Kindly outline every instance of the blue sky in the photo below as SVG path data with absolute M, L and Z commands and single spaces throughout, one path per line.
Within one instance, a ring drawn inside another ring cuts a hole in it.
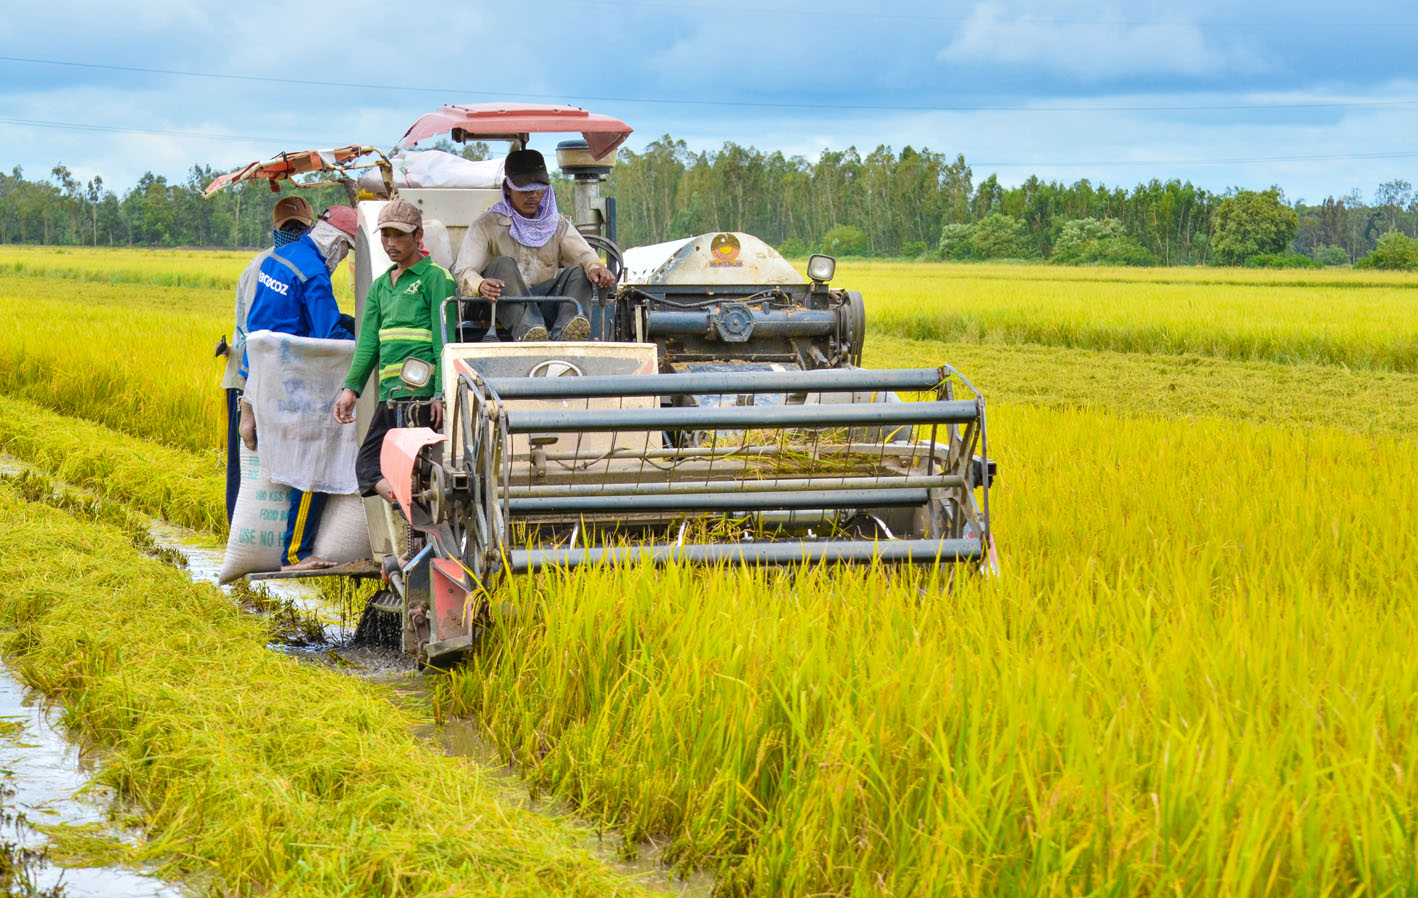
M 1014 0 L 877 4 L 788 0 L 583 0 L 545 3 L 265 4 L 51 0 L 6 10 L 0 49 L 0 165 L 39 177 L 57 163 L 125 189 L 146 169 L 181 178 L 194 161 L 226 168 L 282 150 L 359 141 L 388 147 L 418 115 L 443 103 L 517 99 L 570 102 L 623 118 L 636 129 L 631 148 L 667 132 L 701 150 L 728 140 L 813 157 L 823 148 L 909 146 L 964 154 L 979 178 L 994 170 L 1009 184 L 1028 176 L 1129 185 L 1155 177 L 1184 177 L 1211 189 L 1280 185 L 1291 199 L 1317 200 L 1358 188 L 1367 199 L 1382 180 L 1418 180 L 1418 8 L 1389 0 L 1350 6 L 1316 2 L 1079 3 Z

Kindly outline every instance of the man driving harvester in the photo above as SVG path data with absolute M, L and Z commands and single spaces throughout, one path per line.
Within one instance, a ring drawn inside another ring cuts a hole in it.
M 547 168 L 541 152 L 523 149 L 508 154 L 504 165 L 503 198 L 472 223 L 464 237 L 453 272 L 461 294 L 495 301 L 502 296 L 569 296 L 581 301 L 582 309 L 589 308 L 595 286 L 611 287 L 616 278 L 601 262 L 588 243 L 566 217 L 559 215 Z M 495 322 L 518 341 L 559 340 L 585 340 L 591 332 L 588 318 L 568 303 L 495 303 Z

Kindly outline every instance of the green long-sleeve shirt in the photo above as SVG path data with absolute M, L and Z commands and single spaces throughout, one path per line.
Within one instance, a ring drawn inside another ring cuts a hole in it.
M 386 401 L 394 387 L 402 387 L 399 375 L 403 361 L 410 357 L 421 358 L 435 365 L 431 383 L 414 394 L 421 398 L 441 394 L 441 357 L 442 341 L 436 318 L 443 300 L 456 293 L 456 286 L 449 272 L 426 257 L 398 275 L 397 281 L 391 283 L 390 275 L 397 267 L 392 266 L 375 280 L 367 293 L 354 354 L 345 386 L 358 394 L 362 392 L 376 363 L 379 371 L 379 400 Z

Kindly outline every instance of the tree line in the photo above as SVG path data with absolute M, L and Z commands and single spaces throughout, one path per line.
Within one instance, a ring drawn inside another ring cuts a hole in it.
M 684 142 L 665 135 L 638 152 L 622 149 L 606 191 L 617 199 L 619 243 L 627 247 L 726 229 L 753 233 L 795 257 L 813 251 L 872 257 L 971 259 L 1019 258 L 1071 263 L 1154 264 L 1326 264 L 1418 258 L 1418 244 L 1403 243 L 1418 234 L 1418 196 L 1406 180 L 1382 183 L 1369 200 L 1358 190 L 1314 204 L 1287 202 L 1281 190 L 1212 192 L 1177 179 L 1153 179 L 1130 188 L 1081 180 L 1069 184 L 1030 177 L 1017 186 L 1003 186 L 994 173 L 978 180 L 963 155 L 881 146 L 864 156 L 855 149 L 825 150 L 814 160 L 727 143 L 717 151 L 692 152 Z M 195 165 L 181 183 L 148 172 L 120 196 L 95 177 L 81 184 L 64 165 L 56 165 L 45 179 L 26 178 L 20 167 L 0 176 L 0 243 L 221 247 L 257 247 L 268 242 L 271 207 L 279 196 L 262 183 L 247 183 L 203 200 L 201 191 L 218 172 L 207 166 Z M 340 188 L 320 188 L 307 195 L 316 206 L 345 201 Z M 475 144 L 464 155 L 483 156 L 488 148 Z M 1386 236 L 1388 253 L 1375 253 Z

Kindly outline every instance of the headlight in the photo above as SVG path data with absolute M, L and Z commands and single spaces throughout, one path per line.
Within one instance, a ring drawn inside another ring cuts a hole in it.
M 823 254 L 812 254 L 809 259 L 807 265 L 807 275 L 813 282 L 826 282 L 831 280 L 835 272 L 835 257 Z
M 422 388 L 430 382 L 433 372 L 433 365 L 425 360 L 414 358 L 406 358 L 402 364 L 400 371 L 400 379 L 405 385 L 415 389 Z

